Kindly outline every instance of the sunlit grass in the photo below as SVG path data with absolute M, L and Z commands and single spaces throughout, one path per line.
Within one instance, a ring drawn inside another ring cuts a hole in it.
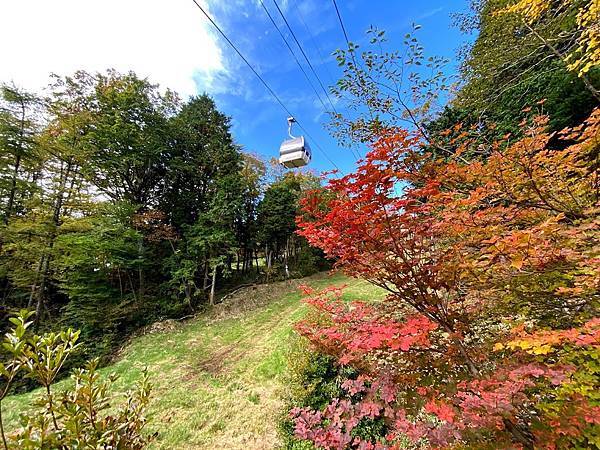
M 352 280 L 338 274 L 331 276 L 320 274 L 303 280 L 273 284 L 245 291 L 225 305 L 219 305 L 212 311 L 185 323 L 169 323 L 168 330 L 142 335 L 132 340 L 123 350 L 114 364 L 101 370 L 104 375 L 113 372 L 120 376 L 114 388 L 122 392 L 132 387 L 141 374 L 142 369 L 147 365 L 154 385 L 153 398 L 149 408 L 147 433 L 159 432 L 151 447 L 157 449 L 190 449 L 194 448 L 229 449 L 264 449 L 277 447 L 276 421 L 282 409 L 281 395 L 285 369 L 287 345 L 293 332 L 293 325 L 308 311 L 296 286 L 304 282 L 316 288 L 347 284 L 345 298 L 382 298 L 383 292 L 363 281 Z M 17 427 L 19 414 L 26 414 L 33 397 L 40 395 L 39 390 L 5 399 L 3 406 L 7 430 Z M 65 389 L 66 380 L 56 384 L 55 390 Z

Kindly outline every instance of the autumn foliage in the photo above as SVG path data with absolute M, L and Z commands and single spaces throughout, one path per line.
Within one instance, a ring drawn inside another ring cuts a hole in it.
M 344 299 L 340 289 L 306 293 L 314 313 L 297 327 L 318 351 L 335 357 L 340 364 L 355 367 L 361 375 L 343 382 L 344 397 L 333 399 L 323 411 L 300 407 L 291 411 L 297 437 L 329 449 L 353 448 L 368 449 L 465 446 L 480 448 L 593 448 L 600 445 L 600 323 L 598 313 L 600 275 L 598 198 L 599 190 L 600 111 L 596 110 L 581 126 L 558 133 L 546 132 L 547 117 L 538 115 L 521 124 L 526 136 L 514 142 L 509 136 L 475 152 L 484 158 L 462 159 L 477 144 L 458 124 L 452 131 L 454 156 L 445 160 L 431 156 L 420 137 L 398 128 L 383 132 L 355 173 L 330 181 L 328 192 L 315 192 L 306 198 L 298 221 L 302 235 L 322 250 L 350 275 L 368 280 L 389 292 L 385 301 L 367 304 Z M 377 435 L 362 432 L 365 421 L 379 424 Z

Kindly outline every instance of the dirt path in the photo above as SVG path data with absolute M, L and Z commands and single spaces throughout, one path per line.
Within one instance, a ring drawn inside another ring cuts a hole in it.
M 248 327 L 241 338 L 216 353 L 210 358 L 212 375 L 223 379 L 229 392 L 233 391 L 234 395 L 219 396 L 219 409 L 227 412 L 225 428 L 211 440 L 210 449 L 273 449 L 278 445 L 277 419 L 283 410 L 283 392 L 282 375 L 284 368 L 280 363 L 284 361 L 284 352 L 279 353 L 275 350 L 277 337 L 282 334 L 282 330 L 291 330 L 292 321 L 290 317 L 297 317 L 303 306 L 299 303 L 292 303 L 279 310 L 257 328 Z
M 187 426 L 194 431 L 188 439 L 180 435 L 180 425 L 189 411 L 169 408 L 161 418 L 175 425 L 155 443 L 154 448 L 224 449 L 239 450 L 276 448 L 279 442 L 277 430 L 278 417 L 283 413 L 283 395 L 287 345 L 292 335 L 293 324 L 304 314 L 306 307 L 300 300 L 298 285 L 305 283 L 323 285 L 346 281 L 340 277 L 332 279 L 323 274 L 307 279 L 246 289 L 240 292 L 223 304 L 218 306 L 195 332 L 187 333 L 185 363 L 181 381 L 185 384 L 190 398 L 201 398 L 203 402 L 197 415 L 203 420 L 195 420 L 195 414 L 190 419 Z

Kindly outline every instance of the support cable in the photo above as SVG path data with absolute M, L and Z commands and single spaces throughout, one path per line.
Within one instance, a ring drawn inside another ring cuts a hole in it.
M 320 78 L 316 72 L 295 34 L 278 4 L 276 0 L 273 0 L 273 4 L 274 3 L 287 28 L 292 36 L 307 63 L 311 71 L 316 78 L 320 86 L 332 107 L 332 109 L 336 115 L 338 114 L 332 101 L 327 90 L 324 86 Z
M 193 2 L 214 27 L 234 50 L 242 60 L 250 69 L 279 104 L 290 117 L 295 117 L 273 90 L 263 78 L 245 57 L 241 52 L 218 25 L 210 16 L 204 8 L 199 4 L 197 0 L 192 0 Z M 304 128 L 300 122 L 296 118 L 296 122 L 300 128 L 311 140 L 323 154 L 328 161 L 339 171 L 341 171 L 335 162 L 330 158 L 317 141 L 313 139 L 309 132 Z
M 328 111 L 328 109 L 318 92 L 314 86 L 308 75 L 293 51 L 293 50 L 286 39 L 281 30 L 274 20 L 264 3 L 263 0 L 259 0 L 260 4 L 275 28 L 284 42 L 290 53 L 294 59 L 296 63 L 304 75 L 315 94 L 326 112 Z

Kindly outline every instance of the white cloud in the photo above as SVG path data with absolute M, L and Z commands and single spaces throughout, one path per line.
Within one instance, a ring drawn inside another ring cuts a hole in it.
M 420 15 L 415 19 L 419 20 L 423 20 L 431 17 L 443 11 L 444 9 L 443 7 L 439 7 L 425 12 Z
M 208 31 L 210 26 L 202 14 L 190 0 L 0 0 L 0 39 L 3 48 L 0 54 L 0 81 L 15 83 L 27 89 L 39 90 L 48 83 L 50 73 L 68 75 L 79 69 L 90 71 L 103 71 L 110 67 L 122 72 L 133 70 L 141 76 L 147 76 L 151 81 L 172 89 L 185 96 L 197 93 L 196 80 L 208 91 L 214 77 L 225 71 L 222 55 L 216 43 L 217 36 Z

